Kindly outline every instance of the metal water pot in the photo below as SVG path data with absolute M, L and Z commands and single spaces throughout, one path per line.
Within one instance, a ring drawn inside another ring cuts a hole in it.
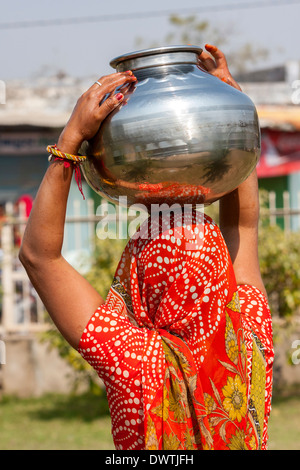
M 83 173 L 87 182 L 96 192 L 115 203 L 126 200 L 128 206 L 136 203 L 145 205 L 148 209 L 153 204 L 209 204 L 230 192 L 243 182 L 255 167 L 260 153 L 260 131 L 256 109 L 249 97 L 201 69 L 198 64 L 198 57 L 202 49 L 194 46 L 172 46 L 133 52 L 116 58 L 109 64 L 119 72 L 131 69 L 138 80 L 125 91 L 125 102 L 105 119 L 94 139 L 82 150 L 90 157 L 83 165 Z

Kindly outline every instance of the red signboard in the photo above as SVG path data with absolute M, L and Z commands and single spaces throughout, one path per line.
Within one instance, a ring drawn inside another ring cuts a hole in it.
M 296 172 L 300 171 L 300 132 L 293 132 L 273 131 L 269 129 L 262 130 L 261 156 L 257 166 L 258 178 L 264 178 L 287 175 Z

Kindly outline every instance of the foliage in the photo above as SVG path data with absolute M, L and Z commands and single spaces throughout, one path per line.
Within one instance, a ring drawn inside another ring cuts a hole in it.
M 271 310 L 273 314 L 277 314 L 282 317 L 292 316 L 300 306 L 300 254 L 299 250 L 300 242 L 300 232 L 284 232 L 279 226 L 271 226 L 262 224 L 259 236 L 259 253 L 261 272 L 268 295 Z
M 205 214 L 212 218 L 212 219 L 217 225 L 219 222 L 219 201 L 217 201 L 213 203 L 206 207 L 205 208 Z
M 210 38 L 209 41 L 218 44 L 224 44 L 227 42 L 228 32 L 224 28 L 223 32 L 220 28 L 215 28 L 210 25 L 208 21 L 199 21 L 197 17 L 193 15 L 183 18 L 177 15 L 171 15 L 169 21 L 174 30 L 166 36 L 167 43 L 174 43 L 178 38 L 181 44 L 192 44 L 196 45 L 200 44 L 204 44 L 208 42 L 205 38 Z
M 269 207 L 268 200 L 268 191 L 264 190 L 260 190 L 260 209 L 259 248 L 260 269 L 267 292 L 270 306 L 273 315 L 287 318 L 296 313 L 300 305 L 300 253 L 299 249 L 300 241 L 300 232 L 286 232 L 278 226 L 270 225 L 268 214 Z
M 239 73 L 244 72 L 251 66 L 268 57 L 269 52 L 265 47 L 256 46 L 252 43 L 241 44 L 240 41 L 238 47 L 235 46 L 233 51 L 230 50 L 229 41 L 233 36 L 235 28 L 232 24 L 222 24 L 222 26 L 215 27 L 205 20 L 199 20 L 196 15 L 191 15 L 186 17 L 182 17 L 177 15 L 171 15 L 169 19 L 171 30 L 162 41 L 164 45 L 179 44 L 189 44 L 198 45 L 202 47 L 207 43 L 214 44 L 221 48 L 227 47 L 226 55 L 230 68 L 233 73 Z M 137 47 L 143 46 L 143 39 L 139 37 L 136 40 Z M 163 45 L 156 40 L 148 47 L 158 47 Z
M 105 299 L 111 285 L 116 268 L 124 248 L 127 240 L 113 239 L 107 239 L 103 240 L 96 240 L 95 245 L 95 249 L 93 255 L 92 265 L 90 270 L 85 277 L 100 294 Z
M 267 49 L 260 47 L 255 47 L 250 43 L 246 43 L 232 53 L 227 54 L 227 59 L 230 66 L 234 73 L 239 73 L 246 72 L 251 64 L 252 66 L 268 58 L 269 52 Z

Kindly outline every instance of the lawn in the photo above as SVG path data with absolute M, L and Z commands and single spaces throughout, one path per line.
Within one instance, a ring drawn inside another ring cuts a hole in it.
M 110 420 L 106 398 L 104 393 L 100 396 L 83 395 L 77 396 L 48 395 L 41 398 L 29 399 L 17 399 L 10 397 L 3 398 L 0 402 L 0 450 L 91 450 L 95 449 L 104 450 L 114 449 L 110 431 Z M 269 434 L 269 450 L 300 450 L 300 396 L 293 395 L 289 397 L 278 397 L 273 399 L 273 409 L 270 421 Z
M 274 398 L 270 420 L 269 431 L 269 450 L 300 450 L 300 395 L 298 391 L 298 394 L 285 397 L 280 397 L 278 396 Z
M 110 431 L 110 419 L 106 397 L 103 392 L 103 396 L 87 395 L 74 396 L 58 395 L 47 395 L 41 398 L 25 399 L 15 399 L 11 397 L 6 397 L 0 401 L 0 449 L 5 450 L 92 450 L 96 449 L 103 450 L 114 449 Z

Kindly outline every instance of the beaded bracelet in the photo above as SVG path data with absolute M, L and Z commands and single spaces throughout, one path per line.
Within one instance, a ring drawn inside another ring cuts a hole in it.
M 47 152 L 50 153 L 48 160 L 50 163 L 53 159 L 56 160 L 63 161 L 65 167 L 70 167 L 71 164 L 73 164 L 75 172 L 75 179 L 78 187 L 84 199 L 85 199 L 82 188 L 81 174 L 79 166 L 80 163 L 84 162 L 88 157 L 79 155 L 77 156 L 71 154 L 65 153 L 60 151 L 56 145 L 51 145 L 47 146 Z
M 48 160 L 51 161 L 53 155 L 58 157 L 64 160 L 69 160 L 78 163 L 85 161 L 87 158 L 86 156 L 76 155 L 74 155 L 62 152 L 57 148 L 56 143 L 55 145 L 51 145 L 47 146 L 47 152 L 51 154 Z

